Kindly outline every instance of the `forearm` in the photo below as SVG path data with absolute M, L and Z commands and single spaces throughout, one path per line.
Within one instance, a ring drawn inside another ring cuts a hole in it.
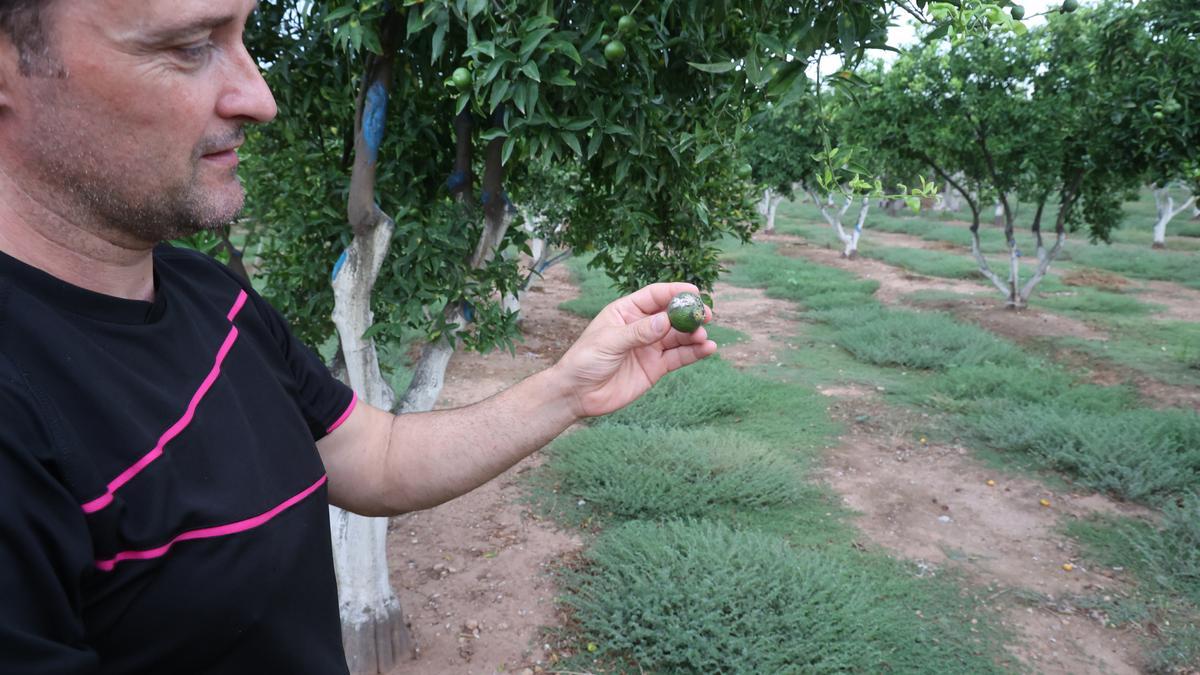
M 360 479 L 352 481 L 361 488 L 352 492 L 340 490 L 331 477 L 331 499 L 338 505 L 363 515 L 390 515 L 432 507 L 479 487 L 553 439 L 578 419 L 571 393 L 552 368 L 540 372 L 489 399 L 461 408 L 391 416 L 381 437 L 373 440 L 375 458 L 354 468 Z

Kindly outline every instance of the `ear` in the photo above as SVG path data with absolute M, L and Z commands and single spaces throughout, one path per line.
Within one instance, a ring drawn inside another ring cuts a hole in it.
M 0 113 L 10 109 L 12 104 L 12 89 L 17 84 L 19 57 L 17 49 L 6 36 L 0 35 Z

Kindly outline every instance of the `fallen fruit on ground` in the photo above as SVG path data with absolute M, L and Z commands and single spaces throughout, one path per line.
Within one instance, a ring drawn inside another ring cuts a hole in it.
M 689 292 L 684 292 L 675 296 L 668 305 L 667 312 L 671 326 L 680 332 L 691 333 L 698 329 L 704 322 L 705 314 L 705 306 L 699 295 Z

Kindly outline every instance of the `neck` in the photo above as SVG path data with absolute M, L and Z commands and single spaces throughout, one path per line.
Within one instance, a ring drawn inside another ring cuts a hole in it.
M 73 285 L 110 296 L 128 299 L 149 301 L 153 299 L 153 242 L 138 241 L 125 234 L 79 224 L 62 213 L 33 198 L 4 172 L 0 169 L 0 251 Z

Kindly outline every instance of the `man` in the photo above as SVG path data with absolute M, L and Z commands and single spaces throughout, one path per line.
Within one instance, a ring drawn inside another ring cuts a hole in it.
M 275 102 L 241 41 L 252 0 L 0 0 L 0 673 L 344 673 L 326 503 L 369 515 L 388 515 L 434 506 L 490 480 L 581 418 L 608 413 L 633 401 L 664 374 L 715 352 L 702 327 L 690 336 L 670 330 L 663 311 L 671 296 L 692 286 L 660 283 L 618 301 L 604 310 L 556 365 L 486 401 L 465 408 L 396 417 L 359 402 L 293 337 L 281 317 L 239 279 L 208 258 L 158 242 L 230 222 L 244 205 L 236 154 L 245 124 L 268 122 L 276 113 Z

